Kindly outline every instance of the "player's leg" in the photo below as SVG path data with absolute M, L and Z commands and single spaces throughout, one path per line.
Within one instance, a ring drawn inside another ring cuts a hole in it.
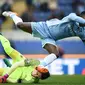
M 24 31 L 32 34 L 31 22 L 23 22 L 21 18 L 16 15 L 16 13 L 12 12 L 8 11 L 10 12 L 6 11 L 4 13 L 3 11 L 3 16 L 7 16 L 13 19 L 14 22 L 17 26 L 18 27 L 22 30 Z
M 62 57 L 62 56 L 64 53 L 63 49 L 56 45 L 56 46 L 48 43 L 48 45 L 47 43 L 44 47 L 50 54 L 53 53 L 55 54 L 58 59 L 58 57 Z
M 49 55 L 45 57 L 43 61 L 42 61 L 40 65 L 46 66 L 51 63 L 60 56 L 61 56 L 65 53 L 64 52 L 63 50 L 59 50 L 61 49 L 57 46 L 56 45 L 55 41 L 52 39 L 51 39 L 47 38 L 49 39 L 44 39 L 42 40 L 42 44 L 43 48 L 45 48 L 49 53 Z
M 0 35 L 0 40 L 3 47 L 5 51 L 13 60 L 13 62 L 19 61 L 24 58 L 21 54 L 10 46 L 10 43 L 4 36 Z
M 44 58 L 44 60 L 39 64 L 42 66 L 46 66 L 50 64 L 61 55 L 59 55 L 59 51 L 58 47 L 55 46 L 51 44 L 46 44 L 44 48 L 50 53 L 49 55 Z M 62 50 L 62 54 L 61 57 L 63 55 L 63 51 Z
M 64 53 L 63 49 L 61 47 L 57 46 L 55 40 L 54 40 L 50 38 L 45 38 L 47 39 L 42 39 L 42 47 L 47 50 L 49 54 L 54 53 L 55 54 L 57 58 L 63 55 Z
M 4 68 L 0 68 L 0 76 L 2 76 L 4 72 L 5 69 Z

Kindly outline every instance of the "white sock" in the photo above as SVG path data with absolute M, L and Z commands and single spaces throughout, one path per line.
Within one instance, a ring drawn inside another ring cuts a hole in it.
M 19 17 L 13 14 L 13 15 L 10 16 L 13 20 L 15 24 L 20 23 L 18 22 L 23 22 L 23 20 Z
M 50 64 L 56 59 L 57 59 L 56 55 L 52 53 L 52 54 L 49 55 L 44 58 L 44 59 L 40 64 L 40 66 L 46 66 Z

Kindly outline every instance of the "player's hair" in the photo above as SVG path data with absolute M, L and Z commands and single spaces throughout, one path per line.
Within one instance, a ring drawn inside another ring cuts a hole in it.
M 84 11 L 80 13 L 80 16 L 84 16 L 85 15 L 85 11 Z
M 50 78 L 50 74 L 47 68 L 43 67 L 44 68 L 40 67 L 36 67 L 36 70 L 39 70 L 37 71 L 41 73 L 40 79 L 42 79 L 43 80 L 48 78 L 49 76 Z
M 48 78 L 49 76 L 50 78 L 50 73 L 48 72 L 44 73 L 41 73 L 41 75 L 40 79 L 42 79 L 43 80 Z

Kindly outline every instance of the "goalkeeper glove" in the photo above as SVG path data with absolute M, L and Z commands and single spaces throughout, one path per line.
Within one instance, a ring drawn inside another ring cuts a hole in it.
M 6 83 L 6 81 L 9 75 L 8 74 L 4 74 L 6 75 L 0 77 L 0 83 Z

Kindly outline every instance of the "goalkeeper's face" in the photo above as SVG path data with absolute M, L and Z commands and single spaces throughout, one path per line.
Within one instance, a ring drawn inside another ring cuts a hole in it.
M 43 80 L 48 78 L 50 75 L 49 71 L 47 70 L 49 69 L 43 68 L 39 66 L 40 67 L 35 67 L 37 68 L 33 70 L 32 75 L 34 77 L 39 78 Z

